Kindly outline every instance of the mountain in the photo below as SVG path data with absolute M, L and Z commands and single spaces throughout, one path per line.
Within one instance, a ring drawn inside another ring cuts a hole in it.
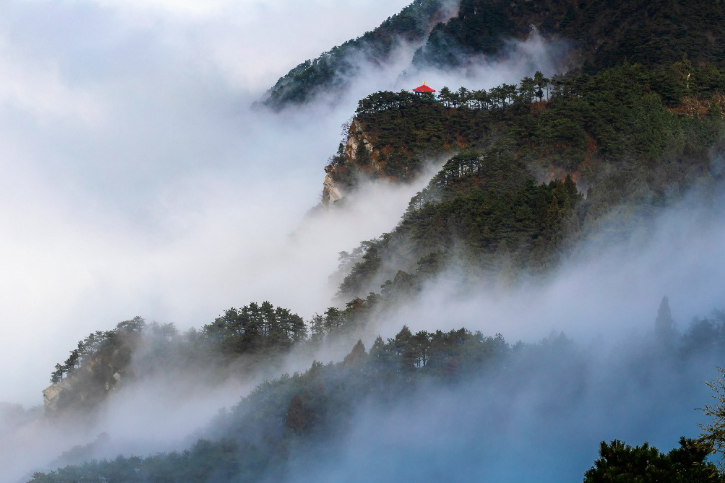
M 180 334 L 170 325 L 147 324 L 139 318 L 121 323 L 113 331 L 91 334 L 52 375 L 56 383 L 46 391 L 46 412 L 57 417 L 76 412 L 92 413 L 118 386 L 157 375 L 178 380 L 196 369 L 211 389 L 231 373 L 247 377 L 280 369 L 280 359 L 293 350 L 312 355 L 321 347 L 347 343 L 403 300 L 413 301 L 423 283 L 450 266 L 491 287 L 509 287 L 522 277 L 535 276 L 555 269 L 584 242 L 595 243 L 600 235 L 628 237 L 633 225 L 646 226 L 656 213 L 680 199 L 692 186 L 715 187 L 723 175 L 710 160 L 724 149 L 725 69 L 680 62 L 655 68 L 627 64 L 597 73 L 547 79 L 539 73 L 516 86 L 504 85 L 487 91 L 443 90 L 437 99 L 408 93 L 377 92 L 361 100 L 344 144 L 328 165 L 326 189 L 339 188 L 339 200 L 328 196 L 321 209 L 344 209 L 345 197 L 365 178 L 405 181 L 420 171 L 424 157 L 449 157 L 427 186 L 412 199 L 397 228 L 378 239 L 366 242 L 343 262 L 348 273 L 339 290 L 345 309 L 331 307 L 305 324 L 300 317 L 266 302 L 229 310 L 201 330 Z M 281 472 L 305 453 L 306 444 L 323 453 L 354 426 L 359 400 L 395 406 L 434 383 L 459 384 L 495 384 L 514 378 L 530 382 L 542 377 L 573 392 L 587 377 L 560 380 L 559 364 L 588 365 L 565 338 L 546 340 L 539 345 L 507 344 L 501 336 L 490 337 L 464 330 L 411 333 L 406 327 L 392 340 L 377 339 L 369 353 L 360 341 L 343 361 L 325 366 L 316 361 L 307 373 L 268 381 L 209 429 L 204 439 L 182 454 L 161 454 L 145 459 L 131 458 L 69 467 L 33 478 L 34 483 L 113 477 L 114 481 L 186 480 L 204 468 L 198 481 L 234 481 L 233 475 L 287 477 Z M 695 323 L 682 337 L 674 330 L 648 338 L 628 363 L 638 368 L 647 360 L 646 378 L 658 377 L 659 366 L 677 367 L 712 363 L 723 350 L 723 314 Z M 660 310 L 673 326 L 666 298 Z M 614 443 L 601 451 L 625 451 Z M 687 458 L 701 458 L 685 445 Z M 687 381 L 687 370 L 677 377 Z
M 349 85 L 350 79 L 361 66 L 384 64 L 389 58 L 391 50 L 398 40 L 420 45 L 411 60 L 411 68 L 424 69 L 430 68 L 447 69 L 465 67 L 476 63 L 480 56 L 494 57 L 505 54 L 508 40 L 524 39 L 536 31 L 547 40 L 560 39 L 570 43 L 575 67 L 590 74 L 615 66 L 625 60 L 647 66 L 676 62 L 686 57 L 696 64 L 703 62 L 720 63 L 725 61 L 725 1 L 702 2 L 695 0 L 627 0 L 612 2 L 593 0 L 534 1 L 528 0 L 461 0 L 456 15 L 441 17 L 442 6 L 429 2 L 415 2 L 373 31 L 333 49 L 314 60 L 301 64 L 279 80 L 266 96 L 264 103 L 274 109 L 303 104 L 322 92 L 328 94 L 339 92 Z
M 645 226 L 658 211 L 678 200 L 697 182 L 717 183 L 721 173 L 709 160 L 723 149 L 725 70 L 679 62 L 654 68 L 627 64 L 592 75 L 584 74 L 546 79 L 540 74 L 522 80 L 519 86 L 505 84 L 489 91 L 443 90 L 438 98 L 388 92 L 375 93 L 360 101 L 346 144 L 327 165 L 322 204 L 337 204 L 365 178 L 405 181 L 420 171 L 424 158 L 449 158 L 424 190 L 414 196 L 396 229 L 360 246 L 345 260 L 344 269 L 349 271 L 339 290 L 344 300 L 363 297 L 402 276 L 427 277 L 455 264 L 469 274 L 494 283 L 555 268 L 581 245 L 597 240 L 606 224 L 609 236 L 626 236 L 629 229 Z M 612 221 L 612 212 L 628 212 L 628 222 Z
M 322 54 L 318 58 L 301 63 L 280 79 L 267 94 L 263 104 L 275 109 L 281 109 L 288 105 L 301 104 L 324 92 L 334 91 L 347 85 L 347 79 L 358 72 L 360 64 L 382 65 L 389 61 L 396 48 L 401 44 L 420 45 L 436 23 L 447 20 L 451 14 L 451 2 L 444 0 L 417 0 L 397 14 L 384 21 L 379 27 Z
M 617 377 L 608 384 L 590 384 L 606 371 L 564 335 L 552 336 L 534 344 L 509 344 L 501 335 L 490 337 L 464 330 L 412 333 L 406 326 L 392 339 L 377 338 L 368 351 L 359 341 L 342 361 L 325 365 L 317 361 L 305 372 L 266 381 L 234 407 L 218 415 L 195 443 L 182 452 L 159 453 L 145 457 L 130 456 L 66 466 L 51 472 L 34 474 L 29 483 L 93 482 L 136 483 L 154 482 L 185 483 L 257 481 L 296 481 L 329 477 L 331 482 L 341 470 L 337 463 L 352 458 L 358 470 L 349 481 L 364 482 L 374 473 L 377 481 L 400 481 L 405 473 L 425 482 L 440 481 L 440 474 L 430 474 L 431 466 L 454 481 L 470 481 L 470 477 L 491 474 L 481 470 L 482 450 L 487 444 L 516 444 L 520 449 L 515 460 L 532 461 L 532 452 L 567 460 L 593 454 L 596 448 L 568 448 L 550 435 L 559 425 L 570 426 L 588 417 L 581 412 L 595 400 L 607 406 L 636 393 L 633 413 L 639 425 L 663 425 L 655 414 L 668 400 L 691 400 L 700 385 L 691 372 L 717 360 L 725 348 L 725 319 L 721 316 L 694 321 L 687 332 L 670 340 L 671 350 L 651 334 L 605 360 L 620 374 L 634 378 L 639 384 L 630 387 Z M 683 438 L 680 447 L 665 455 L 647 445 L 633 448 L 616 441 L 601 444 L 600 457 L 586 474 L 586 482 L 643 481 L 723 482 L 725 478 L 707 458 L 708 447 Z M 531 428 L 519 428 L 520 436 L 534 438 L 527 443 L 511 439 L 503 430 L 524 413 L 531 418 Z M 499 468 L 499 476 L 514 482 L 520 473 L 513 461 L 498 462 L 484 459 L 482 466 Z M 458 441 L 450 431 L 461 433 L 472 449 L 443 445 L 446 440 Z M 565 440 L 579 442 L 582 433 L 570 432 Z M 419 461 L 422 455 L 433 457 L 441 463 Z M 390 451 L 397 456 L 394 463 L 386 463 Z M 554 389 L 541 394 L 541 385 Z M 421 437 L 408 439 L 411 432 Z M 347 448 L 357 452 L 351 458 Z M 451 461 L 464 455 L 455 465 Z

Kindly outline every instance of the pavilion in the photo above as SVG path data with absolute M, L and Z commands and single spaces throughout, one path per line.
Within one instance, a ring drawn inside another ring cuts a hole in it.
M 420 86 L 412 90 L 417 94 L 431 94 L 436 92 L 436 91 L 428 86 L 427 86 L 424 81 L 423 85 Z

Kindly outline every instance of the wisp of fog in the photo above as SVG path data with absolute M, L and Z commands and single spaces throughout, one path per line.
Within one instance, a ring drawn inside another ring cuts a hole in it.
M 5 335 L 0 341 L 0 401 L 38 406 L 50 372 L 85 335 L 138 315 L 185 329 L 210 322 L 224 309 L 266 299 L 307 317 L 331 305 L 336 288 L 327 278 L 336 270 L 338 253 L 394 228 L 412 197 L 433 173 L 435 166 L 409 185 L 364 184 L 342 209 L 305 214 L 319 202 L 325 163 L 341 141 L 340 126 L 353 115 L 357 100 L 375 91 L 408 89 L 425 80 L 432 86 L 481 88 L 516 81 L 540 69 L 549 75 L 565 66 L 566 44 L 549 44 L 537 35 L 511 45 L 497 62 L 483 60 L 461 72 L 418 71 L 400 75 L 410 64 L 415 46 L 401 44 L 387 67 L 362 66 L 348 90 L 332 103 L 324 95 L 315 103 L 275 114 L 252 106 L 275 80 L 296 64 L 371 28 L 408 2 L 314 2 L 200 2 L 85 0 L 63 3 L 9 1 L 0 5 L 0 184 L 4 202 L 0 208 L 0 315 Z M 464 481 L 467 476 L 498 478 L 506 465 L 515 465 L 514 450 L 531 451 L 546 437 L 558 442 L 525 462 L 581 475 L 580 461 L 591 461 L 597 449 L 578 445 L 611 437 L 649 438 L 664 445 L 691 426 L 696 416 L 684 412 L 702 393 L 661 409 L 634 426 L 627 425 L 645 413 L 646 399 L 636 399 L 636 387 L 625 387 L 624 410 L 611 412 L 613 375 L 595 362 L 612 354 L 603 350 L 590 356 L 575 381 L 590 380 L 592 386 L 571 400 L 557 400 L 529 374 L 520 388 L 508 381 L 476 382 L 451 392 L 436 387 L 385 415 L 372 406 L 360 407 L 358 424 L 333 458 L 323 458 L 314 473 L 323 481 L 338 481 L 353 469 L 371 471 L 373 461 L 385 461 L 379 480 L 412 479 L 399 472 L 417 466 L 441 472 L 462 457 L 462 469 L 451 481 Z M 406 323 L 412 330 L 466 328 L 534 342 L 555 329 L 586 345 L 595 337 L 647 332 L 661 295 L 669 294 L 679 321 L 703 313 L 718 305 L 717 283 L 724 273 L 715 254 L 725 235 L 719 214 L 700 225 L 685 204 L 660 218 L 654 236 L 642 245 L 611 245 L 601 254 L 582 253 L 543 285 L 523 285 L 507 293 L 459 293 L 453 273 L 428 286 L 418 301 L 377 322 L 369 334 L 391 337 Z M 111 396 L 98 423 L 88 429 L 46 420 L 35 410 L 6 405 L 0 415 L 0 466 L 9 482 L 49 465 L 72 446 L 88 444 L 105 431 L 112 441 L 93 457 L 182 449 L 220 408 L 234 404 L 261 380 L 252 378 L 180 396 L 157 379 L 129 385 Z M 305 370 L 314 357 L 325 360 L 339 352 L 333 351 L 288 360 L 285 370 Z M 545 420 L 546 407 L 553 404 L 572 417 L 567 427 Z M 568 438 L 575 428 L 584 428 L 586 439 Z M 481 400 L 481 406 L 458 406 L 460 400 Z M 566 451 L 578 452 L 574 464 L 566 464 Z M 569 377 L 563 369 L 552 384 Z M 657 416 L 670 422 L 656 429 Z M 688 390 L 700 383 L 688 378 Z M 438 442 L 450 451 L 437 453 Z

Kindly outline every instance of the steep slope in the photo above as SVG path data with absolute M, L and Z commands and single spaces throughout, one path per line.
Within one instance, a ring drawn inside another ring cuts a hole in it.
M 507 481 L 523 481 L 534 472 L 543 481 L 573 481 L 585 471 L 598 441 L 589 431 L 599 430 L 611 416 L 585 414 L 598 405 L 618 407 L 614 417 L 637 418 L 637 426 L 660 429 L 681 407 L 667 407 L 666 400 L 684 400 L 690 413 L 702 386 L 694 374 L 704 377 L 725 349 L 725 322 L 721 316 L 694 321 L 682 337 L 674 334 L 667 347 L 651 333 L 603 359 L 603 367 L 589 357 L 590 353 L 560 334 L 533 344 L 509 344 L 499 335 L 492 337 L 461 330 L 412 333 L 406 326 L 386 342 L 379 336 L 368 351 L 360 341 L 342 361 L 325 365 L 315 361 L 308 371 L 267 381 L 205 429 L 202 438 L 183 452 L 160 453 L 142 458 L 133 456 L 91 462 L 33 475 L 30 483 L 92 482 L 137 483 L 153 482 L 338 481 L 344 473 L 346 481 L 365 482 L 374 474 L 375 481 L 405 481 L 405 475 L 414 475 L 416 481 L 437 482 L 444 473 L 449 481 L 484 481 L 492 466 L 501 466 Z M 598 460 L 587 481 L 611 481 L 596 477 L 607 470 L 627 476 L 652 472 L 651 464 L 657 463 L 656 473 L 662 481 L 724 481 L 714 464 L 705 462 L 708 448 L 686 440 L 670 461 L 650 451 L 647 461 L 632 459 L 629 455 L 609 461 Z M 548 460 L 575 462 L 568 465 L 514 465 L 524 459 L 530 463 L 534 453 Z M 476 448 L 454 466 L 450 461 L 461 456 L 464 447 Z M 513 421 L 524 416 L 527 422 L 519 427 Z M 606 378 L 607 371 L 615 372 L 618 376 Z M 611 454 L 603 444 L 602 455 Z
M 537 0 L 461 0 L 457 15 L 436 24 L 438 9 L 427 3 L 417 2 L 364 37 L 349 42 L 297 67 L 281 79 L 269 92 L 266 104 L 277 109 L 306 102 L 324 90 L 328 93 L 344 88 L 359 64 L 384 64 L 396 39 L 423 43 L 413 57 L 413 65 L 419 69 L 465 67 L 476 62 L 481 55 L 494 57 L 506 51 L 507 40 L 527 38 L 534 30 L 547 39 L 562 39 L 569 42 L 573 50 L 572 56 L 585 72 L 594 73 L 604 68 L 613 67 L 624 60 L 649 66 L 675 62 L 686 56 L 695 63 L 725 61 L 725 1 L 702 2 L 695 0 L 628 0 L 613 2 L 598 0 L 569 0 L 559 1 Z M 350 54 L 365 51 L 363 56 L 354 59 Z M 434 26 L 428 35 L 427 25 Z M 411 23 L 420 27 L 411 29 Z
M 393 159 L 395 171 L 414 172 L 422 156 L 454 150 L 465 150 L 450 159 L 425 189 L 413 198 L 399 225 L 391 232 L 364 244 L 344 266 L 351 271 L 340 287 L 340 295 L 346 300 L 379 291 L 382 284 L 392 283 L 400 272 L 428 274 L 457 263 L 468 273 L 492 281 L 516 278 L 517 274 L 535 274 L 557 266 L 580 242 L 601 232 L 604 223 L 615 210 L 627 210 L 629 222 L 640 217 L 645 225 L 655 211 L 679 198 L 696 180 L 714 180 L 720 173 L 710 165 L 711 149 L 722 140 L 725 81 L 722 70 L 682 63 L 654 69 L 629 65 L 606 70 L 594 76 L 582 75 L 549 81 L 537 75 L 542 84 L 538 91 L 534 79 L 524 79 L 520 87 L 505 85 L 488 91 L 443 92 L 437 101 L 405 94 L 379 93 L 362 100 L 354 123 L 364 129 L 383 176 L 394 176 L 385 163 Z M 327 177 L 340 171 L 339 184 L 354 176 L 357 166 L 354 161 L 332 162 Z M 628 224 L 608 221 L 607 231 L 625 236 Z
M 355 75 L 361 64 L 381 65 L 389 61 L 396 47 L 402 43 L 420 45 L 437 22 L 447 20 L 455 11 L 454 1 L 450 0 L 416 0 L 399 13 L 387 19 L 377 28 L 330 50 L 314 60 L 308 60 L 298 65 L 276 83 L 267 94 L 263 104 L 274 109 L 280 109 L 288 105 L 303 104 L 323 92 L 334 91 L 347 85 L 351 76 Z
M 199 385 L 214 387 L 230 377 L 243 380 L 263 370 L 274 371 L 282 356 L 288 353 L 293 345 L 307 338 L 307 328 L 302 318 L 286 309 L 264 302 L 260 304 L 252 303 L 239 309 L 228 309 L 211 323 L 203 326 L 200 331 L 192 330 L 180 334 L 172 324 L 147 323 L 140 317 L 119 323 L 113 330 L 94 332 L 80 342 L 63 364 L 57 363 L 51 377 L 52 385 L 43 391 L 46 415 L 52 418 L 65 418 L 79 414 L 87 424 L 91 424 L 97 411 L 112 393 L 127 385 L 157 376 L 176 380 L 175 388 L 182 396 L 186 385 Z
M 528 34 L 533 26 L 545 37 L 558 37 L 570 40 L 579 52 L 586 70 L 591 72 L 618 64 L 624 59 L 650 66 L 679 60 L 686 54 L 693 61 L 722 62 L 725 58 L 725 2 L 719 0 L 708 2 L 693 0 L 628 0 L 613 2 L 598 0 L 536 1 L 462 0 L 459 15 L 445 24 L 438 24 L 430 35 L 426 44 L 417 55 L 415 62 L 419 65 L 451 66 L 466 62 L 476 54 L 494 55 L 503 47 L 506 38 L 520 38 Z

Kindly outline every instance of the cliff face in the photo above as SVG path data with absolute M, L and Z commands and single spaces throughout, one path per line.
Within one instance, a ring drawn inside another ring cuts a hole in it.
M 108 359 L 100 355 L 95 356 L 74 373 L 61 381 L 46 388 L 43 392 L 45 414 L 51 417 L 65 415 L 69 413 L 83 413 L 95 410 L 105 399 L 109 393 L 116 389 L 123 379 L 126 369 L 118 364 L 118 352 Z
M 71 414 L 92 414 L 106 398 L 108 394 L 118 388 L 124 379 L 131 375 L 131 359 L 140 342 L 140 332 L 126 327 L 121 323 L 117 329 L 106 333 L 107 337 L 91 349 L 81 358 L 76 367 L 68 372 L 62 380 L 50 386 L 43 391 L 45 414 L 51 417 L 59 417 Z
M 374 148 L 374 140 L 372 136 L 357 119 L 353 119 L 349 128 L 346 142 L 325 168 L 326 175 L 324 179 L 321 205 L 329 205 L 341 201 L 348 193 L 354 189 L 360 179 L 378 179 L 386 177 L 383 169 L 384 165 L 380 160 L 379 152 Z

